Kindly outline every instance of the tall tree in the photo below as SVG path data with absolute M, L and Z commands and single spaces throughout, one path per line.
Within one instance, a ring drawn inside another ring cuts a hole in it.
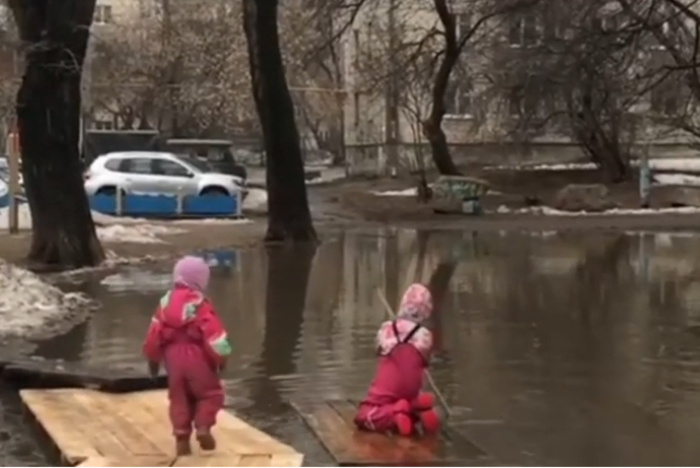
M 80 89 L 82 69 L 87 47 L 96 0 L 46 0 L 36 1 L 10 0 L 9 4 L 14 16 L 25 53 L 25 70 L 17 97 L 17 115 L 22 156 L 22 170 L 33 223 L 29 262 L 37 268 L 65 269 L 96 265 L 104 259 L 104 253 L 97 238 L 81 175 L 82 169 L 78 149 L 81 99 Z
M 294 241 L 317 241 L 309 208 L 299 136 L 294 117 L 294 109 L 285 74 L 279 42 L 279 35 L 277 22 L 278 0 L 244 0 L 243 23 L 248 48 L 250 72 L 254 98 L 262 129 L 267 162 L 266 179 L 269 217 L 266 242 Z
M 463 51 L 474 43 L 477 33 L 481 33 L 486 23 L 495 18 L 509 14 L 515 13 L 519 10 L 536 4 L 539 0 L 512 0 L 500 1 L 484 0 L 471 2 L 468 11 L 455 12 L 455 6 L 448 0 L 433 0 L 432 4 L 439 21 L 442 32 L 443 45 L 435 55 L 435 61 L 439 61 L 433 80 L 431 90 L 431 106 L 427 117 L 423 123 L 423 132 L 430 145 L 435 165 L 440 173 L 446 175 L 460 175 L 459 171 L 452 160 L 447 139 L 442 125 L 446 112 L 445 102 L 450 80 L 454 80 L 453 73 L 458 67 Z M 458 23 L 458 12 L 469 18 L 468 23 Z

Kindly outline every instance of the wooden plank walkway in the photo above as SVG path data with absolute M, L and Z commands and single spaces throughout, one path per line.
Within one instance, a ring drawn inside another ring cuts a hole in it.
M 302 465 L 303 456 L 292 448 L 251 426 L 227 411 L 220 412 L 214 434 L 218 442 L 216 451 L 209 453 L 201 452 L 193 439 L 193 456 L 175 458 L 174 443 L 168 418 L 167 391 L 161 390 L 116 394 L 84 389 L 59 389 L 54 390 L 21 390 L 20 395 L 25 406 L 59 451 L 64 464 L 74 466 L 108 467 L 113 466 L 189 466 L 206 467 L 261 466 L 298 467 Z
M 353 421 L 356 410 L 356 404 L 348 400 L 331 400 L 308 410 L 293 403 L 294 407 L 339 466 L 442 466 L 471 464 L 477 461 L 486 454 L 473 443 L 448 427 L 444 427 L 439 434 L 410 437 L 402 437 L 397 435 L 376 433 L 358 430 Z

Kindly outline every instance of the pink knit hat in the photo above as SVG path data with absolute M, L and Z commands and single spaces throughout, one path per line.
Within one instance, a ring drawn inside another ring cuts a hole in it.
M 173 271 L 173 280 L 174 284 L 184 286 L 196 291 L 203 292 L 207 289 L 210 276 L 210 270 L 208 265 L 200 257 L 190 256 L 186 256 L 179 260 L 176 264 Z
M 414 283 L 406 290 L 402 298 L 398 314 L 398 318 L 410 320 L 416 323 L 420 323 L 430 318 L 433 309 L 432 296 L 427 287 L 419 283 Z

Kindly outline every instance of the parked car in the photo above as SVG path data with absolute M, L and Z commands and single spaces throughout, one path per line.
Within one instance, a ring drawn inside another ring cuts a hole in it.
M 244 181 L 240 177 L 218 173 L 205 162 L 197 159 L 165 152 L 114 152 L 97 157 L 84 175 L 86 192 L 90 195 L 97 194 L 115 194 L 118 188 L 125 193 L 143 193 L 197 195 L 231 195 L 239 191 L 244 198 L 247 193 Z
M 244 180 L 247 179 L 247 170 L 234 156 L 231 149 L 233 143 L 228 140 L 194 139 L 167 139 L 165 149 L 174 153 L 187 155 L 194 158 L 207 162 L 216 171 L 226 174 L 238 176 Z

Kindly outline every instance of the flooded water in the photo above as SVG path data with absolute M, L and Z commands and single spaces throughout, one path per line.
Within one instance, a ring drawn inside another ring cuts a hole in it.
M 312 403 L 326 399 L 361 397 L 375 367 L 373 336 L 386 314 L 375 289 L 378 287 L 396 308 L 402 291 L 414 280 L 429 283 L 437 297 L 433 325 L 437 352 L 432 374 L 452 409 L 452 424 L 489 455 L 488 464 L 663 465 L 696 464 L 700 457 L 696 436 L 700 424 L 700 284 L 697 280 L 700 257 L 700 237 L 662 234 L 487 234 L 391 230 L 346 233 L 321 245 L 314 254 L 284 250 L 266 254 L 265 250 L 207 254 L 214 267 L 209 295 L 229 331 L 234 353 L 225 376 L 229 406 L 262 429 L 271 432 L 307 454 L 307 464 L 330 464 L 330 459 L 286 402 Z M 106 277 L 95 278 L 76 286 L 104 303 L 91 321 L 56 339 L 41 344 L 36 353 L 44 357 L 107 365 L 142 364 L 139 347 L 155 305 L 169 283 L 169 264 L 147 272 L 130 267 Z

